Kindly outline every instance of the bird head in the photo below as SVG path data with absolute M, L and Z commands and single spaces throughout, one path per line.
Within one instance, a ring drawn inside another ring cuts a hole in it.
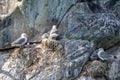
M 58 26 L 54 25 L 53 24 L 52 29 L 57 29 L 57 27 Z
M 103 48 L 99 48 L 98 51 L 104 51 L 104 49 Z
M 25 33 L 23 33 L 22 32 L 21 37 L 27 37 L 29 36 Z

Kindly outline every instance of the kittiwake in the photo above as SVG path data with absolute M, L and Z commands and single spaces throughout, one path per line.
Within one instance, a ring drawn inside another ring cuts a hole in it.
M 52 39 L 57 39 L 59 37 L 58 30 L 56 25 L 53 25 L 51 31 L 50 32 L 50 36 L 48 36 Z
M 53 25 L 51 30 L 50 31 L 50 35 L 54 33 L 57 33 L 58 31 L 57 26 L 55 25 Z
M 103 48 L 99 48 L 98 53 L 97 53 L 100 60 L 105 61 L 111 62 L 115 60 L 116 56 L 111 55 L 106 52 L 105 52 Z
M 26 44 L 28 40 L 28 35 L 26 33 L 22 33 L 20 37 L 16 40 L 11 43 L 11 46 L 15 46 L 20 47 Z

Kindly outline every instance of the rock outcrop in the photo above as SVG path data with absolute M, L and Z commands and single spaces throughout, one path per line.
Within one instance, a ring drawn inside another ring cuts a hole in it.
M 33 80 L 48 80 L 73 79 L 77 77 L 80 73 L 81 72 L 83 67 L 88 60 L 89 58 L 89 56 L 92 51 L 92 47 L 91 47 L 89 42 L 84 40 L 77 40 L 79 41 L 73 40 L 75 41 L 68 40 L 64 40 L 64 43 L 61 43 L 61 41 L 52 40 L 48 38 L 49 39 L 44 40 L 44 38 L 41 43 L 42 44 L 37 45 L 33 48 L 16 49 L 12 51 L 9 53 L 10 55 L 6 62 L 2 65 L 1 66 L 1 70 L 6 71 L 13 76 L 14 76 L 14 79 L 18 79 L 23 80 L 23 79 L 28 80 L 32 79 Z M 6 80 L 8 79 L 11 80 L 11 77 L 9 76 L 4 74 L 3 76 L 1 73 L 0 77 L 1 79 Z M 6 56 L 5 54 L 4 56 Z
M 28 41 L 37 41 L 41 40 L 41 43 L 37 44 L 29 44 L 24 47 L 26 48 L 17 48 L 3 52 L 0 52 L 0 79 L 3 80 L 120 80 L 120 72 L 119 68 L 120 64 L 119 56 L 120 52 L 119 46 L 120 42 L 120 0 L 0 0 L 0 48 L 4 47 L 3 46 L 12 42 L 19 37 L 21 33 L 25 32 L 30 36 Z M 103 62 L 99 60 L 93 60 L 89 59 L 91 54 L 100 47 L 104 48 L 107 52 L 113 55 L 117 56 L 117 61 L 110 63 Z M 57 25 L 59 32 L 60 40 L 49 39 L 48 37 L 41 39 L 41 36 L 45 33 L 49 31 L 52 25 Z

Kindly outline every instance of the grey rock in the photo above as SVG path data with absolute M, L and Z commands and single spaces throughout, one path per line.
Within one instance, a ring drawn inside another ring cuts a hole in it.
M 3 65 L 4 65 L 6 61 L 9 57 L 9 53 L 1 52 L 0 53 L 0 69 L 1 69 Z
M 30 29 L 31 28 L 27 28 L 29 27 L 25 25 L 27 25 L 25 20 L 23 19 L 25 19 L 19 9 L 20 8 L 16 8 L 13 13 L 10 14 L 5 16 L 2 20 L 2 23 L 0 24 L 2 24 L 0 32 L 1 34 L 0 35 L 0 39 L 1 43 L 0 41 L 0 47 L 3 47 L 6 43 L 10 43 L 13 42 L 17 37 L 18 39 L 18 37 L 21 33 L 25 32 L 30 35 L 33 35 L 28 33 L 32 33 Z M 19 16 L 20 17 L 17 16 L 18 14 Z
M 103 77 L 96 78 L 90 77 L 80 76 L 82 77 L 76 79 L 79 80 L 107 80 Z
M 105 13 L 91 14 L 87 14 L 72 12 L 74 13 L 72 13 L 67 16 L 69 18 L 65 18 L 68 20 L 65 20 L 69 23 L 67 24 L 68 26 L 66 27 L 66 31 L 65 36 L 70 39 L 84 39 L 93 40 L 95 43 L 97 48 L 101 47 L 108 48 L 111 46 L 114 46 L 115 42 L 116 44 L 118 39 L 119 40 L 119 39 L 120 38 L 116 39 L 119 35 L 119 29 L 120 29 L 119 27 L 120 23 L 119 25 L 119 20 L 116 18 L 114 14 L 108 13 L 109 14 Z M 77 22 L 74 22 L 75 21 Z
M 119 28 L 119 24 L 118 24 L 119 22 L 113 14 L 104 14 L 106 13 L 98 14 L 86 14 L 76 13 L 72 13 L 74 14 L 70 14 L 68 20 L 68 25 L 66 33 L 66 37 L 71 38 L 77 38 L 90 39 L 94 38 L 96 35 L 96 38 L 98 38 L 102 36 L 117 36 L 119 33 L 118 34 L 119 30 L 118 32 Z M 72 22 L 77 21 L 74 23 Z
M 5 13 L 0 13 L 0 24 L 1 24 L 0 28 L 2 28 L 2 29 L 6 27 L 11 31 L 6 33 L 9 34 L 12 39 L 8 42 L 10 43 L 16 39 L 17 37 L 17 35 L 19 35 L 23 32 L 25 32 L 31 37 L 39 33 L 41 35 L 43 34 L 39 32 L 41 32 L 45 29 L 50 29 L 50 25 L 51 26 L 54 24 L 58 25 L 66 14 L 70 7 L 72 7 L 78 1 L 76 0 L 69 0 L 71 1 L 63 0 L 43 0 L 35 0 L 37 1 L 31 0 L 24 0 L 20 1 L 16 0 L 9 0 L 7 1 L 1 0 L 2 5 L 0 5 L 0 11 L 3 12 L 5 11 Z M 1 47 L 7 42 L 1 42 L 0 47 Z M 12 34 L 16 34 L 14 36 L 10 35 Z M 4 10 L 3 7 L 5 7 L 6 8 Z M 1 38 L 0 41 L 2 40 Z M 4 5 L 5 3 L 5 6 Z
M 85 40 L 64 40 L 65 42 L 64 46 L 65 50 L 65 51 L 61 49 L 61 48 L 54 51 L 49 50 L 45 49 L 42 47 L 39 49 L 33 48 L 17 49 L 16 49 L 4 64 L 1 68 L 3 70 L 7 70 L 14 78 L 24 80 L 22 79 L 29 80 L 29 79 L 36 80 L 56 80 L 63 79 L 61 80 L 68 79 L 68 80 L 71 79 L 76 78 L 80 73 L 83 67 L 89 58 L 90 54 L 92 50 L 91 46 L 90 45 L 89 41 Z M 9 76 L 0 74 L 0 78 L 4 79 L 2 80 L 9 79 L 10 79 Z
M 118 79 L 118 75 L 117 75 L 119 70 L 117 69 L 119 69 L 119 65 L 118 62 L 113 62 L 111 65 L 109 72 L 109 79 L 112 80 L 116 80 L 117 77 Z
M 93 51 L 90 56 L 90 60 L 98 60 L 98 58 L 97 51 Z
M 38 34 L 35 40 L 42 35 L 42 33 L 45 29 L 50 30 L 50 29 L 53 24 L 57 25 L 59 30 L 61 30 L 61 33 L 64 39 L 65 37 L 72 40 L 64 41 L 64 45 L 65 51 L 61 51 L 66 54 L 61 57 L 57 57 L 57 60 L 55 56 L 59 56 L 52 52 L 44 50 L 38 50 L 28 49 L 20 50 L 20 55 L 19 53 L 18 55 L 16 50 L 9 53 L 17 53 L 13 55 L 4 63 L 4 61 L 1 61 L 2 68 L 3 70 L 7 70 L 11 74 L 19 79 L 24 80 L 24 79 L 43 80 L 57 80 L 62 78 L 63 80 L 63 77 L 69 79 L 77 77 L 83 68 L 84 64 L 87 62 L 91 52 L 92 51 L 89 43 L 86 39 L 95 41 L 95 46 L 93 47 L 97 46 L 97 48 L 102 47 L 108 48 L 119 42 L 120 38 L 119 39 L 120 33 L 120 25 L 119 21 L 120 17 L 120 0 L 93 0 L 90 2 L 81 2 L 81 0 L 21 0 L 0 0 L 0 47 L 4 46 L 6 43 L 10 43 L 14 41 L 21 33 L 26 32 L 30 37 L 31 38 L 37 34 Z M 10 80 L 10 78 L 5 75 L 0 74 L 0 76 L 4 80 Z M 120 71 L 120 67 L 117 74 L 116 73 L 114 74 L 119 75 L 115 78 L 119 80 L 120 74 L 119 76 Z M 59 47 L 57 54 L 61 53 L 59 52 L 62 46 L 57 46 Z M 115 52 L 115 53 L 119 54 L 120 49 Z M 37 66 L 34 63 L 39 61 L 38 66 Z M 114 67 L 113 69 L 112 67 L 110 72 L 114 71 Z M 51 57 L 54 57 L 51 63 Z M 28 70 L 23 71 L 27 67 Z M 31 65 L 35 65 L 33 68 Z M 104 80 L 105 79 L 101 77 L 101 79 L 103 79 Z M 78 46 L 80 46 L 79 48 L 78 50 Z M 17 58 L 14 56 L 18 56 Z M 92 78 L 88 78 L 86 79 L 90 79 Z M 116 56 L 119 57 L 119 55 Z M 82 39 L 84 40 L 79 40 Z M 44 64 L 39 64 L 42 63 Z
M 67 27 L 67 29 L 65 30 L 61 30 L 63 31 L 62 35 L 63 34 L 67 31 L 66 36 L 68 36 L 70 38 L 84 38 L 91 39 L 92 36 L 92 40 L 94 36 L 95 36 L 99 37 L 100 35 L 109 36 L 113 35 L 111 36 L 117 35 L 119 31 L 117 26 L 119 26 L 117 23 L 116 16 L 118 19 L 119 13 L 119 1 L 107 0 L 99 0 L 88 2 L 83 2 L 75 0 L 68 0 L 70 1 L 64 0 L 57 0 L 59 1 L 53 0 L 43 0 L 45 1 L 39 0 L 35 0 L 37 1 L 32 0 L 30 1 L 26 0 L 18 1 L 14 0 L 10 1 L 7 2 L 2 0 L 1 2 L 4 7 L 5 4 L 5 10 L 6 14 L 4 14 L 4 18 L 0 17 L 0 23 L 2 27 L 0 27 L 2 29 L 6 27 L 11 31 L 6 34 L 6 35 L 10 34 L 10 38 L 14 39 L 12 40 L 10 40 L 6 39 L 10 42 L 11 42 L 19 35 L 23 32 L 27 32 L 28 33 L 30 37 L 32 37 L 37 34 L 40 33 L 42 36 L 41 31 L 42 33 L 44 29 L 50 29 L 50 25 L 51 27 L 54 23 L 55 24 L 60 28 L 62 29 L 63 28 L 60 26 L 64 25 L 63 27 Z M 74 15 L 74 16 L 78 17 L 80 18 L 76 20 L 72 20 L 70 19 L 72 18 L 68 17 L 68 13 L 70 13 L 72 15 L 70 12 L 85 13 L 82 15 L 80 14 L 81 16 Z M 4 42 L 1 42 L 1 48 L 3 43 L 3 46 L 6 42 L 2 41 Z M 80 27 L 78 26 L 84 26 L 86 27 L 81 27 L 81 29 L 79 29 Z M 2 7 L 1 9 L 3 12 L 3 7 Z M 11 34 L 17 34 L 13 36 Z M 73 27 L 71 28 L 70 29 L 70 25 Z M 83 21 L 78 21 L 81 19 Z M 78 31 L 75 30 L 76 27 Z M 84 33 L 86 31 L 89 33 Z M 1 16 L 2 16 L 3 13 L 1 13 Z M 68 19 L 67 21 L 66 23 L 66 19 Z M 72 23 L 76 23 L 74 24 L 70 24 Z M 65 23 L 66 25 L 62 24 Z M 108 7 L 111 6 L 111 8 Z M 91 7 L 93 6 L 94 8 Z M 110 13 L 112 14 L 107 14 Z M 74 25 L 74 30 L 73 28 Z M 107 4 L 107 8 L 106 6 Z
M 66 59 L 64 64 L 65 66 L 64 77 L 70 79 L 72 79 L 78 76 L 82 69 L 82 65 L 83 67 L 86 62 L 87 62 L 88 58 L 89 60 L 90 52 L 92 52 L 92 48 L 90 48 L 90 45 L 88 41 L 84 40 L 69 40 L 65 42 L 65 51 L 66 49 L 65 57 Z M 88 47 L 89 45 L 89 49 Z
M 95 1 L 98 3 L 88 2 L 89 9 L 90 9 L 92 13 L 100 13 L 104 12 L 104 9 L 100 6 L 99 1 Z
M 0 47 L 2 47 L 8 43 L 10 43 L 12 39 L 11 38 L 10 36 L 12 35 L 7 33 L 10 33 L 10 30 L 6 28 L 5 29 L 2 29 L 1 33 L 0 31 L 0 41 L 1 39 L 0 43 Z
M 118 80 L 120 79 L 120 46 L 116 46 L 112 48 L 107 51 L 112 53 L 110 54 L 117 56 L 117 61 L 113 63 L 112 64 L 109 71 L 109 76 L 111 80 L 113 79 Z
M 120 4 L 120 0 L 108 0 L 105 4 L 106 7 L 108 12 L 114 13 L 116 16 L 117 17 L 120 19 L 120 12 L 119 14 L 120 9 L 119 4 Z

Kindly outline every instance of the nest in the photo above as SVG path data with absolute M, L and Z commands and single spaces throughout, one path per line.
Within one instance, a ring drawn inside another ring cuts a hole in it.
M 106 77 L 107 71 L 108 67 L 107 69 L 107 64 L 104 63 L 96 60 L 92 62 L 90 62 L 85 66 L 85 70 L 84 75 L 86 76 L 90 76 L 96 78 L 94 77 L 99 77 L 103 76 Z
M 63 49 L 63 47 L 60 43 L 59 41 L 52 39 L 47 39 L 45 38 L 44 40 L 43 38 L 41 43 L 43 48 L 44 48 L 54 51 L 59 51 Z

